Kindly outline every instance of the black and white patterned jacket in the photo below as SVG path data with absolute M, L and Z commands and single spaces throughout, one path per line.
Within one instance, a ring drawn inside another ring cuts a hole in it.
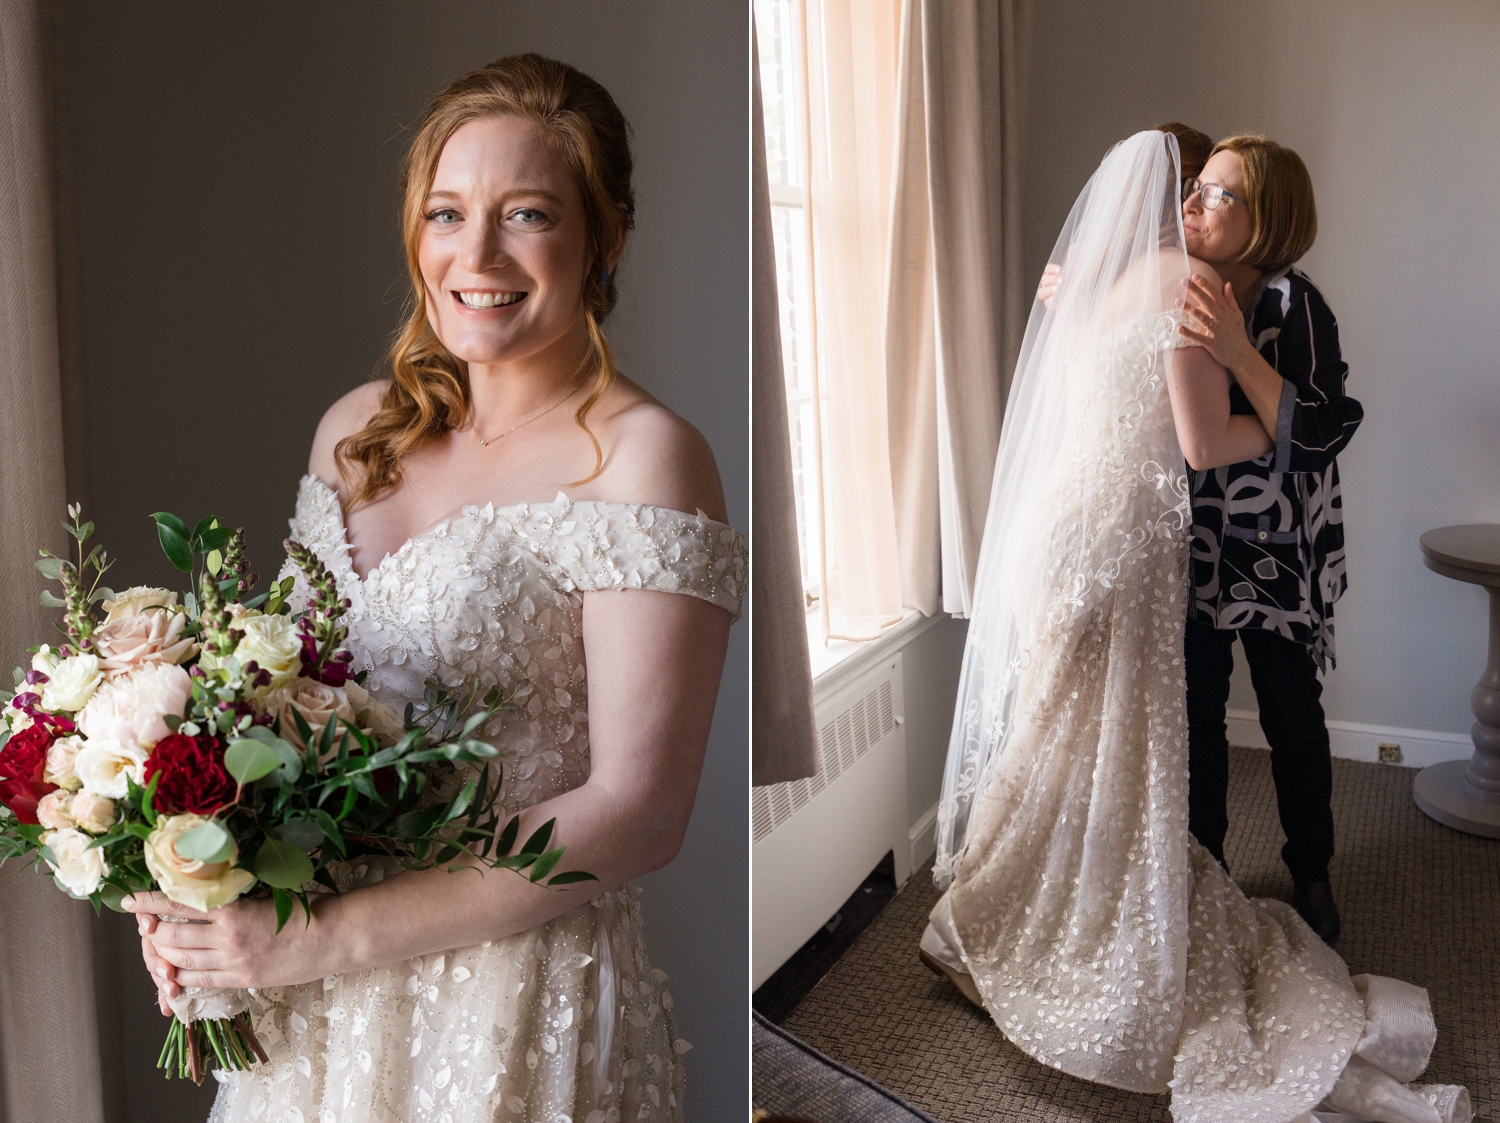
M 1264 628 L 1308 646 L 1319 667 L 1326 670 L 1334 664 L 1333 605 L 1347 587 L 1337 454 L 1346 446 L 1364 416 L 1360 403 L 1344 394 L 1347 366 L 1341 359 L 1336 321 L 1318 289 L 1295 267 L 1269 276 L 1246 321 L 1259 353 L 1284 378 L 1273 451 L 1256 460 L 1192 473 L 1194 618 L 1220 629 Z M 1231 413 L 1252 415 L 1255 411 L 1238 385 L 1231 385 Z

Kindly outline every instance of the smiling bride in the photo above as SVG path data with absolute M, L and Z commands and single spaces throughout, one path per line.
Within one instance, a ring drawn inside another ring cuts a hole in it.
M 256 987 L 255 1028 L 272 1059 L 251 1072 L 222 1075 L 213 1123 L 248 1121 L 680 1121 L 685 1044 L 672 1030 L 672 999 L 648 960 L 630 879 L 665 865 L 678 852 L 692 809 L 732 621 L 744 595 L 744 539 L 729 527 L 713 455 L 697 431 L 618 372 L 601 325 L 616 302 L 616 276 L 634 211 L 627 124 L 608 92 L 572 67 L 534 55 L 507 57 L 455 80 L 429 107 L 406 156 L 402 229 L 412 288 L 410 311 L 392 348 L 390 377 L 350 392 L 322 418 L 299 492 L 291 536 L 315 550 L 349 601 L 350 647 L 375 699 L 420 711 L 427 685 L 501 687 L 516 704 L 484 732 L 503 754 L 502 818 L 520 812 L 522 837 L 553 817 L 570 865 L 599 876 L 587 890 L 547 891 L 504 871 L 402 872 L 371 861 L 343 871 L 342 893 L 318 896 L 311 921 L 276 934 L 271 901 L 244 901 L 201 915 L 154 895 L 135 898 L 145 956 L 165 1003 L 186 987 Z M 202 921 L 159 925 L 157 912 Z

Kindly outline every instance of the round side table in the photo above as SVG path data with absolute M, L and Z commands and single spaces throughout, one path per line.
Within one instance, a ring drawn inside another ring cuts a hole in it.
M 1487 667 L 1471 694 L 1471 709 L 1477 720 L 1470 731 L 1476 751 L 1469 761 L 1449 761 L 1427 767 L 1416 776 L 1414 787 L 1415 802 L 1426 815 L 1454 829 L 1485 837 L 1500 838 L 1500 525 L 1479 524 L 1442 527 L 1424 533 L 1419 540 L 1426 567 L 1443 576 L 1486 587 L 1489 597 L 1489 646 Z

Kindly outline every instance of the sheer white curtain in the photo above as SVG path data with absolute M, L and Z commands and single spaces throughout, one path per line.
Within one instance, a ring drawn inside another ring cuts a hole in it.
M 51 632 L 54 614 L 41 609 L 37 598 L 45 582 L 32 566 L 39 545 L 62 551 L 66 539 L 59 525 L 65 504 L 64 399 L 60 363 L 53 168 L 46 68 L 48 10 L 40 0 L 0 0 L 0 576 L 0 648 L 6 668 L 18 654 Z M 67 898 L 47 880 L 10 863 L 0 874 L 0 1123 L 97 1123 L 103 1118 L 88 906 Z
M 752 784 L 765 785 L 812 776 L 817 769 L 817 750 L 795 504 L 792 455 L 786 404 L 775 259 L 765 148 L 758 51 L 752 35 L 752 440 L 755 451 L 752 466 L 752 537 L 754 560 L 751 577 L 752 677 Z
M 900 0 L 805 0 L 805 25 L 811 250 L 819 368 L 828 393 L 824 463 L 827 476 L 825 619 L 828 633 L 834 638 L 869 639 L 902 617 L 902 606 L 889 449 L 884 353 L 885 281 L 889 243 Z
M 890 454 L 904 602 L 928 615 L 940 610 L 968 616 L 1004 408 L 1031 296 L 1021 272 L 1020 157 L 1029 46 L 1030 0 L 906 0 L 903 13 L 886 336 Z

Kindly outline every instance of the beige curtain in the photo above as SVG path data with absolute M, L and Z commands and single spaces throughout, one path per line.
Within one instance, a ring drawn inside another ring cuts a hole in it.
M 885 337 L 891 470 L 903 602 L 929 616 L 940 610 L 968 616 L 1004 407 L 1031 296 L 1021 275 L 1020 159 L 1029 48 L 1030 0 L 906 0 L 903 8 L 899 83 L 896 106 L 896 160 Z
M 49 60 L 54 41 L 48 32 L 56 12 L 38 0 L 0 0 L 0 575 L 0 654 L 7 669 L 21 651 L 51 633 L 54 615 L 37 604 L 44 581 L 31 565 L 39 545 L 62 551 L 66 539 L 59 526 L 67 498 L 65 487 L 64 395 L 60 362 L 54 157 Z M 0 871 L 0 1123 L 99 1123 L 103 1118 L 95 1019 L 89 908 L 64 896 L 50 882 L 11 863 Z M 76 312 L 76 290 L 69 287 L 63 299 L 65 321 Z M 78 350 L 69 346 L 69 362 L 78 362 Z
M 885 276 L 888 256 L 900 0 L 808 0 L 805 7 L 810 151 L 811 257 L 815 291 L 820 373 L 828 391 L 826 467 L 828 559 L 825 592 L 827 630 L 835 638 L 869 639 L 902 616 L 902 604 L 889 453 L 884 350 Z
M 772 231 L 757 48 L 752 35 L 752 449 L 752 522 L 751 617 L 752 639 L 752 784 L 764 785 L 808 777 L 816 771 L 816 743 L 806 619 L 798 544 L 791 449 L 782 358 L 774 243 Z

